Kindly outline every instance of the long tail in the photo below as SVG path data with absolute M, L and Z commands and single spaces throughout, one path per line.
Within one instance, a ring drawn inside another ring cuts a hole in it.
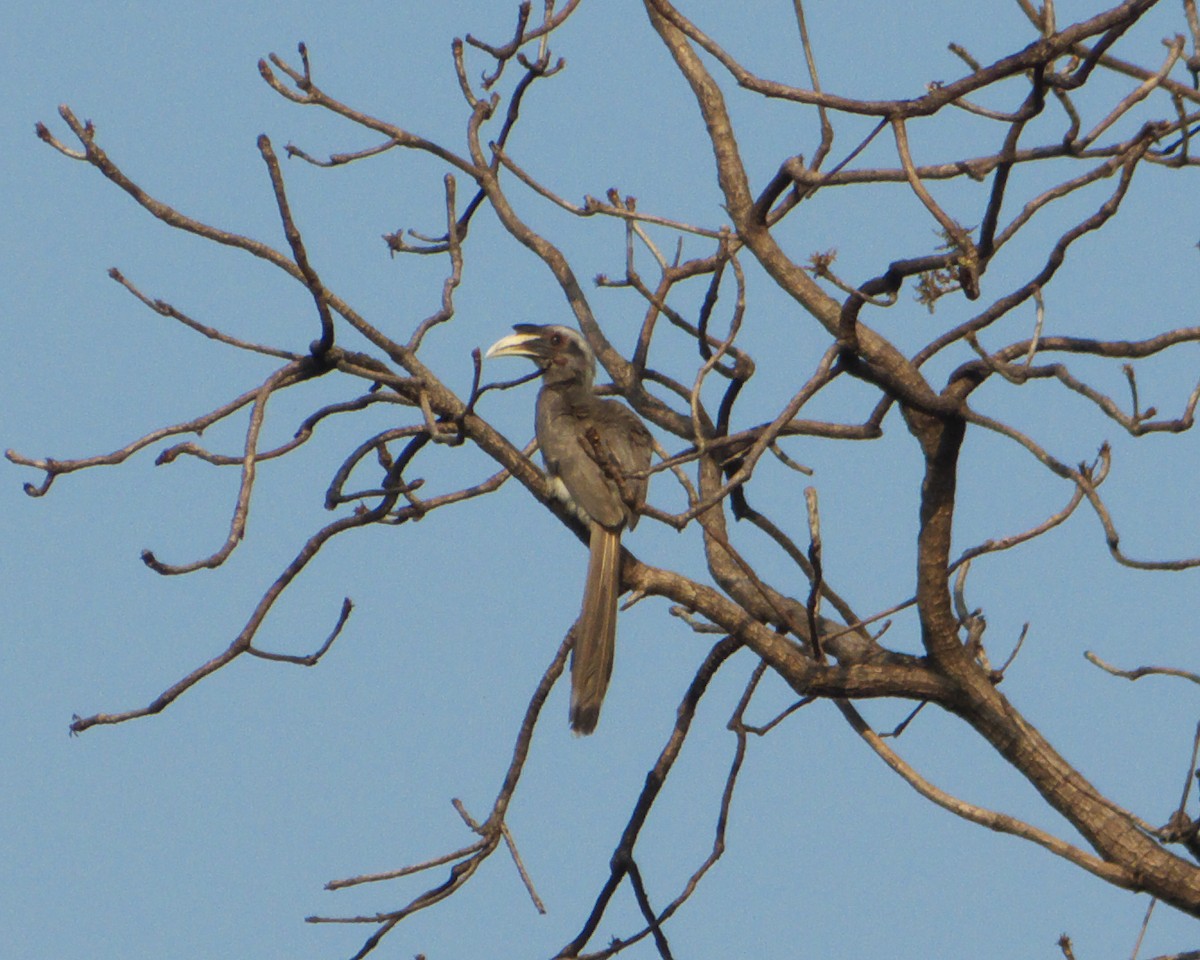
M 590 533 L 590 555 L 581 614 L 575 629 L 575 640 L 572 659 L 572 689 L 570 709 L 570 723 L 574 732 L 581 735 L 591 734 L 595 730 L 613 667 L 620 571 L 620 532 L 592 522 Z

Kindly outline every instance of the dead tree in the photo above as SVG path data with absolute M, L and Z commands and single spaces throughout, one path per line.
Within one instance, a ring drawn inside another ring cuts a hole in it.
M 671 0 L 644 0 L 645 19 L 690 91 L 712 153 L 680 160 L 717 179 L 725 213 L 710 223 L 685 222 L 602 185 L 547 183 L 512 144 L 514 130 L 537 117 L 529 92 L 555 80 L 565 64 L 550 47 L 581 3 L 548 1 L 540 11 L 522 2 L 508 41 L 456 40 L 451 51 L 464 106 L 462 140 L 436 143 L 392 120 L 370 115 L 330 94 L 303 44 L 294 60 L 272 55 L 258 64 L 263 80 L 286 101 L 328 112 L 376 139 L 367 148 L 320 157 L 289 144 L 287 156 L 325 168 L 418 151 L 444 166 L 445 221 L 432 230 L 387 235 L 393 256 L 442 258 L 446 269 L 440 302 L 400 340 L 325 283 L 297 225 L 278 155 L 266 135 L 257 141 L 287 244 L 275 247 L 191 218 L 133 181 L 91 124 L 62 106 L 60 130 L 39 124 L 38 136 L 62 155 L 89 165 L 169 227 L 245 252 L 287 275 L 312 295 L 309 343 L 254 344 L 208 326 L 113 270 L 111 276 L 144 305 L 236 350 L 272 357 L 271 375 L 197 418 L 156 428 L 117 451 L 75 459 L 40 459 L 9 451 L 8 459 L 42 474 L 25 489 L 40 498 L 65 474 L 118 463 L 152 448 L 163 466 L 186 456 L 241 472 L 226 541 L 210 555 L 177 565 L 145 552 L 148 567 L 170 577 L 221 565 L 243 541 L 259 463 L 287 457 L 332 420 L 346 426 L 365 408 L 390 405 L 398 425 L 363 434 L 331 471 L 324 507 L 332 512 L 251 609 L 243 629 L 220 651 L 141 708 L 75 718 L 74 733 L 157 713 L 206 677 L 246 656 L 315 666 L 343 631 L 352 609 L 347 600 L 326 640 L 311 654 L 275 654 L 255 644 L 273 605 L 331 538 L 374 524 L 400 526 L 492 492 L 512 478 L 577 533 L 578 521 L 553 495 L 525 437 L 506 437 L 488 421 L 488 403 L 513 382 L 486 382 L 478 352 L 471 392 L 459 397 L 424 359 L 423 346 L 441 324 L 474 322 L 456 314 L 455 295 L 466 262 L 493 254 L 471 244 L 472 227 L 486 215 L 537 258 L 563 293 L 563 317 L 582 330 L 617 393 L 651 425 L 661 443 L 645 519 L 674 528 L 700 527 L 706 580 L 641 560 L 635 538 L 623 555 L 622 584 L 635 598 L 666 597 L 676 616 L 716 641 L 680 698 L 677 720 L 619 839 L 593 908 L 558 956 L 611 956 L 648 937 L 665 958 L 672 919 L 724 850 L 724 827 L 750 737 L 767 736 L 799 707 L 830 700 L 862 741 L 919 794 L 960 818 L 1032 842 L 1100 880 L 1200 918 L 1200 842 L 1191 787 L 1197 751 L 1187 759 L 1187 788 L 1165 824 L 1122 808 L 1083 776 L 1002 691 L 1020 642 L 985 640 L 986 617 L 968 601 L 970 564 L 1049 536 L 1078 510 L 1097 520 L 1096 548 L 1124 567 L 1178 573 L 1200 566 L 1200 560 L 1130 557 L 1103 491 L 1115 461 L 1102 433 L 1114 425 L 1135 438 L 1190 430 L 1200 389 L 1188 383 L 1180 408 L 1165 415 L 1143 404 L 1137 362 L 1200 342 L 1200 329 L 1139 316 L 1120 339 L 1097 339 L 1055 317 L 1044 294 L 1096 231 L 1119 229 L 1122 206 L 1144 177 L 1188 176 L 1191 132 L 1200 118 L 1200 29 L 1194 0 L 1183 0 L 1179 29 L 1154 64 L 1127 58 L 1126 36 L 1162 4 L 1127 0 L 1072 24 L 1057 24 L 1053 3 L 1016 2 L 1029 25 L 1028 44 L 994 60 L 975 59 L 969 35 L 950 47 L 961 62 L 957 75 L 909 98 L 864 100 L 825 90 L 819 77 L 820 37 L 810 37 L 800 1 L 774 27 L 791 30 L 808 82 L 782 82 L 754 72 Z M 893 479 L 919 501 L 919 533 L 899 563 L 914 571 L 912 592 L 885 609 L 860 609 L 852 585 L 833 582 L 823 569 L 819 478 L 796 477 L 787 516 L 755 506 L 756 481 L 771 458 L 807 473 L 783 445 L 869 444 L 888 434 L 910 435 L 922 469 Z M 711 679 L 740 650 L 757 663 L 728 723 L 735 742 L 710 854 L 666 901 L 644 884 L 637 839 L 671 771 Z M 861 700 L 892 700 L 912 706 L 897 735 L 927 706 L 961 720 L 1021 775 L 1082 842 L 948 794 L 907 761 L 859 712 Z M 994 434 L 1061 482 L 1062 496 L 1035 526 L 954 551 L 960 457 L 967 437 Z M 545 702 L 570 650 L 568 633 L 532 695 L 503 784 L 482 823 L 460 811 L 477 840 L 425 862 L 330 885 L 360 884 L 450 866 L 449 874 L 408 903 L 364 917 L 313 917 L 314 922 L 360 922 L 374 928 L 357 956 L 368 954 L 403 919 L 456 893 L 503 842 L 517 855 L 505 823 Z M 800 250 L 793 225 L 818 198 L 830 204 L 869 190 L 883 213 L 900 200 L 919 204 L 929 242 L 920 248 L 872 247 L 866 276 L 848 273 L 834 248 Z M 1000 413 L 998 400 L 1037 385 L 1080 398 L 1093 408 L 1097 435 L 1089 462 L 1073 462 Z M 762 97 L 785 107 L 817 134 L 763 172 L 746 164 L 755 136 L 731 119 L 731 97 Z M 620 221 L 624 245 L 613 250 L 622 269 L 587 286 L 540 217 L 549 206 L 596 225 Z M 265 450 L 258 441 L 273 398 L 316 377 L 339 381 L 346 399 L 312 410 L 287 443 Z M 799 365 L 743 347 L 756 327 L 783 342 L 798 324 L 818 331 L 825 348 Z M 615 894 L 628 882 L 645 922 L 607 945 L 596 935 Z M 795 691 L 795 705 L 768 722 L 747 720 L 762 678 L 771 672 Z M 441 485 L 444 464 L 467 446 L 483 452 L 495 468 L 469 487 Z M 745 554 L 747 537 L 766 538 L 807 588 L 775 583 Z M 612 342 L 613 289 L 641 298 L 641 328 L 623 351 Z M 960 119 L 974 148 L 948 156 L 916 145 L 926 129 Z M 245 428 L 242 450 L 223 454 L 185 437 L 239 417 Z M 785 383 L 790 396 L 770 407 L 745 401 L 757 371 Z M 1155 672 L 1200 683 L 1186 668 L 1115 666 L 1093 654 L 1096 666 L 1130 680 Z M 755 309 L 765 285 L 786 297 L 795 314 L 782 320 Z M 1087 372 L 1106 362 L 1122 372 L 1129 396 L 1119 397 Z M 894 316 L 926 313 L 926 326 L 894 335 Z M 825 403 L 834 385 L 854 382 L 853 402 Z M 1093 92 L 1098 77 L 1116 78 L 1120 93 Z M 1053 241 L 1032 240 L 1032 225 L 1052 224 Z M 479 340 L 505 332 L 488 323 Z

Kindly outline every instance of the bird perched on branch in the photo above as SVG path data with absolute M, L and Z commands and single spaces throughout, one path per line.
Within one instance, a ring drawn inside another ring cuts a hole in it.
M 517 324 L 515 332 L 489 347 L 487 357 L 514 356 L 530 358 L 545 374 L 536 405 L 536 434 L 546 469 L 559 494 L 588 525 L 590 549 L 588 569 L 580 617 L 576 623 L 572 661 L 571 728 L 580 735 L 594 732 L 612 671 L 620 579 L 620 540 L 623 529 L 635 527 L 647 487 L 652 441 L 648 430 L 633 412 L 620 402 L 598 398 L 593 388 L 595 358 L 585 339 L 573 329 L 556 325 Z

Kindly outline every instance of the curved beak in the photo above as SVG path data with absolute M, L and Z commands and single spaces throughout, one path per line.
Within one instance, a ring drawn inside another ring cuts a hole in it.
M 543 340 L 537 333 L 517 332 L 501 339 L 488 348 L 485 355 L 486 358 L 509 356 L 523 357 L 538 360 L 542 358 L 542 353 L 539 348 Z

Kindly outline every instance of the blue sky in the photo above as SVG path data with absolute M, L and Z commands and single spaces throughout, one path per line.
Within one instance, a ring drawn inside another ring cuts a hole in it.
M 327 516 L 320 507 L 330 471 L 362 436 L 393 424 L 394 411 L 370 411 L 262 470 L 246 540 L 222 569 L 164 579 L 139 563 L 142 548 L 171 563 L 207 555 L 225 539 L 237 475 L 186 459 L 156 469 L 150 450 L 122 465 L 63 477 L 41 501 L 20 492 L 31 471 L 0 468 L 4 781 L 0 796 L 0 939 L 16 958 L 345 957 L 358 948 L 369 928 L 305 925 L 303 917 L 393 910 L 421 889 L 412 879 L 329 894 L 326 880 L 403 866 L 471 842 L 450 798 L 482 817 L 492 801 L 528 697 L 576 611 L 585 557 L 576 540 L 518 486 L 400 528 L 367 529 L 333 542 L 280 602 L 258 638 L 264 648 L 303 654 L 320 645 L 347 594 L 358 607 L 334 649 L 316 669 L 241 660 L 187 693 L 161 715 L 68 738 L 70 715 L 136 708 L 228 644 L 267 585 Z M 95 122 L 104 148 L 145 189 L 195 217 L 284 247 L 256 135 L 320 155 L 372 146 L 375 136 L 280 99 L 257 77 L 257 59 L 307 41 L 319 84 L 344 101 L 460 148 L 466 114 L 449 59 L 452 36 L 507 39 L 515 11 L 504 4 L 135 3 L 26 5 L 7 14 L 0 38 L 3 316 L 8 330 L 1 447 L 63 458 L 114 450 L 155 427 L 196 416 L 266 377 L 271 361 L 236 354 L 146 310 L 105 275 L 115 265 L 144 291 L 233 334 L 302 349 L 316 333 L 308 294 L 261 263 L 168 230 L 89 168 L 61 157 L 33 136 L 39 119 L 65 138 L 58 103 Z M 1071 934 L 1079 960 L 1129 954 L 1147 901 L 1103 885 L 1035 847 L 970 826 L 921 800 L 863 746 L 829 705 L 815 704 L 750 749 L 730 822 L 729 850 L 669 931 L 676 956 L 1056 957 L 1059 933 Z M 977 563 L 970 588 L 1001 657 L 1028 620 L 1030 635 L 1004 690 L 1087 776 L 1151 822 L 1164 822 L 1178 799 L 1196 719 L 1197 693 L 1182 681 L 1116 681 L 1083 661 L 1087 648 L 1123 666 L 1157 662 L 1195 669 L 1198 574 L 1139 574 L 1111 564 L 1095 517 L 1080 512 L 1050 538 Z M 578 741 L 567 731 L 565 689 L 554 690 L 509 821 L 549 914 L 537 916 L 505 855 L 495 855 L 459 896 L 400 925 L 378 957 L 550 956 L 575 934 L 607 872 L 608 858 L 706 644 L 651 600 L 622 615 L 616 672 L 598 735 Z M 575 201 L 615 185 L 656 214 L 719 223 L 719 201 L 696 108 L 635 3 L 587 4 L 551 46 L 568 69 L 533 91 L 512 150 L 525 167 Z M 434 233 L 442 206 L 440 166 L 422 156 L 393 154 L 334 172 L 284 163 L 293 209 L 324 280 L 381 328 L 402 336 L 436 307 L 444 263 L 389 257 L 379 236 L 403 226 Z M 1047 331 L 1131 338 L 1195 322 L 1195 178 L 1144 171 L 1111 234 L 1086 240 L 1047 294 Z M 866 445 L 789 444 L 788 453 L 816 469 L 811 481 L 766 464 L 758 499 L 802 532 L 802 486 L 820 490 L 828 577 L 861 611 L 876 611 L 910 595 L 918 463 L 912 441 L 894 417 L 884 440 Z M 1091 458 L 1106 438 L 1117 454 L 1106 492 L 1133 556 L 1200 554 L 1194 480 L 1200 460 L 1194 435 L 1130 440 L 1074 396 L 988 386 L 975 402 L 1027 430 L 1069 463 Z M 1032 39 L 1016 6 L 997 5 L 986 26 L 962 21 L 960 3 L 845 3 L 808 13 L 825 88 L 855 96 L 913 95 L 962 68 L 944 45 L 959 40 L 984 61 Z M 569 319 L 551 277 L 484 212 L 473 225 L 455 321 L 429 337 L 428 362 L 462 395 L 470 388 L 470 348 L 493 342 L 514 322 Z M 652 892 L 665 902 L 705 855 L 733 741 L 723 726 L 753 666 L 743 652 L 720 674 L 639 850 Z M 818 197 L 787 231 L 796 257 L 837 246 L 843 276 L 869 277 L 891 257 L 926 251 L 931 227 L 906 195 Z M 966 444 L 958 546 L 1024 529 L 1063 504 L 1071 492 L 1011 445 L 986 435 Z M 967 728 L 929 709 L 896 746 L 939 787 L 1071 835 Z M 744 403 L 765 411 L 826 346 L 823 333 L 780 296 L 758 284 L 744 337 L 762 365 Z M 760 73 L 803 81 L 789 3 L 757 11 L 747 26 L 719 3 L 686 7 Z M 731 95 L 750 171 L 760 185 L 786 155 L 815 147 L 814 119 Z M 622 270 L 620 226 L 574 219 L 517 190 L 523 211 L 572 256 L 580 277 Z M 1194 385 L 1198 352 L 1193 346 L 1141 368 L 1143 399 L 1174 415 Z M 697 573 L 694 536 L 641 524 L 629 544 L 645 560 Z M 351 389 L 322 381 L 273 402 L 264 441 L 285 440 L 307 412 Z M 967 307 L 948 303 L 934 316 L 907 300 L 876 321 L 902 344 L 921 342 Z M 481 412 L 520 443 L 532 433 L 533 388 L 490 396 Z M 632 295 L 597 293 L 597 312 L 616 343 L 631 344 L 642 310 Z M 1141 956 L 1195 947 L 1194 923 L 1159 907 Z M 1159 63 L 1159 38 L 1183 28 L 1172 4 L 1131 37 L 1126 53 Z M 446 454 L 430 483 L 474 482 L 491 471 L 477 452 Z M 781 583 L 804 589 L 763 543 L 738 530 L 748 554 Z M 948 125 L 914 136 L 914 147 L 937 160 L 961 144 Z M 636 905 L 623 897 L 595 943 L 636 927 Z M 755 714 L 761 721 L 790 702 L 783 684 L 767 682 Z M 853 386 L 835 392 L 841 418 L 861 418 L 865 394 Z M 1031 270 L 1015 253 L 994 265 L 996 289 Z M 241 423 L 204 434 L 210 449 L 238 450 Z M 900 649 L 917 648 L 914 619 L 899 616 L 888 637 Z M 863 712 L 884 729 L 905 715 L 905 705 L 869 704 Z M 1120 370 L 1079 365 L 1123 400 Z M 1038 256 L 1057 233 L 1051 217 L 1030 231 Z M 937 194 L 969 217 L 971 191 L 947 188 Z M 1060 23 L 1099 6 L 1058 3 Z M 1003 335 L 1017 340 L 1034 320 L 1028 310 Z

